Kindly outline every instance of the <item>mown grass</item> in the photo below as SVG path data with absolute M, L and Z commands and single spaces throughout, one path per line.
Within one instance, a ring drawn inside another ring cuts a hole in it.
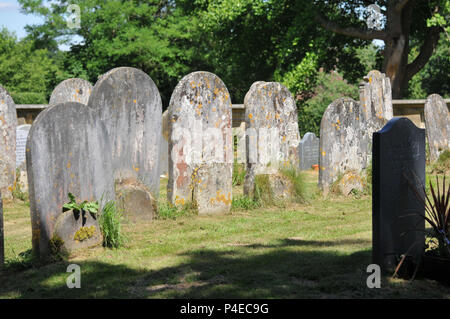
M 417 280 L 413 282 L 383 276 L 381 289 L 369 289 L 366 285 L 367 274 L 366 269 L 371 262 L 371 201 L 369 196 L 353 197 L 321 197 L 317 190 L 317 172 L 306 172 L 304 179 L 308 204 L 292 203 L 281 209 L 277 207 L 259 208 L 251 210 L 237 209 L 226 215 L 210 216 L 180 215 L 173 218 L 157 218 L 150 223 L 124 224 L 123 231 L 128 239 L 121 249 L 110 249 L 102 247 L 77 252 L 66 261 L 33 267 L 21 268 L 8 267 L 6 271 L 0 274 L 0 298 L 254 298 L 406 298 L 410 297 L 429 298 L 450 298 L 450 289 L 428 280 Z M 20 202 L 5 202 L 6 259 L 11 262 L 19 253 L 31 249 L 31 229 L 29 221 L 29 206 Z M 66 288 L 67 266 L 73 262 L 81 266 L 81 289 L 70 289 Z M 243 195 L 240 188 L 235 188 L 235 196 Z M 164 180 L 161 193 L 165 197 Z

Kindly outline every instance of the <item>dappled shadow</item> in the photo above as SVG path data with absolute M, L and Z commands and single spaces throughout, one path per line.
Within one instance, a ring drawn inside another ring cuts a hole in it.
M 117 265 L 94 261 L 79 262 L 82 272 L 81 289 L 70 289 L 66 288 L 67 263 L 50 264 L 35 271 L 10 272 L 0 275 L 0 295 L 4 297 L 29 298 L 306 298 L 403 297 L 420 297 L 421 292 L 413 289 L 369 289 L 366 285 L 367 276 L 366 269 L 371 262 L 371 250 L 367 249 L 348 254 L 336 251 L 318 251 L 314 247 L 352 244 L 353 241 L 320 242 L 291 239 L 284 239 L 271 246 L 258 245 L 227 247 L 215 250 L 209 249 L 196 249 L 180 254 L 184 261 L 178 265 L 150 271 L 133 269 L 125 265 Z M 448 296 L 448 291 L 434 289 L 432 297 Z M 306 247 L 301 252 L 292 248 L 297 244 Z

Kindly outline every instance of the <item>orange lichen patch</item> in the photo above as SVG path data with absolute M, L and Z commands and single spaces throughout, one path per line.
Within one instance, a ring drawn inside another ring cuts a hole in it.
M 68 161 L 67 165 L 66 165 L 69 170 L 71 166 L 71 162 L 69 161 Z
M 137 172 L 141 169 L 138 167 L 134 167 L 133 165 L 133 169 Z
M 214 108 L 212 108 L 212 111 L 215 112 L 217 110 L 214 106 Z M 208 103 L 210 103 L 209 101 Z
M 280 117 L 278 113 L 274 115 L 276 116 L 275 117 L 277 120 L 281 118 Z
M 251 119 L 253 118 L 253 114 L 251 113 L 247 116 Z
M 133 103 L 135 103 L 136 105 L 137 101 L 136 98 L 135 100 L 134 98 Z
M 175 199 L 175 204 L 178 205 L 185 205 L 185 199 L 183 198 L 181 198 L 177 195 Z
M 220 191 L 217 191 L 216 196 L 215 198 L 210 198 L 210 203 L 213 204 L 222 202 L 223 203 L 226 205 L 231 205 L 232 200 L 231 198 L 231 194 L 229 191 L 227 195 L 223 194 L 222 195 Z
M 197 107 L 200 109 L 202 108 L 202 103 L 200 102 Z
M 73 174 L 74 173 L 70 174 L 70 178 L 72 178 L 72 179 L 76 176 Z
M 322 156 L 325 156 L 326 154 L 326 152 L 324 151 L 322 151 Z
M 196 87 L 196 83 L 193 81 L 190 83 L 192 88 L 195 88 Z

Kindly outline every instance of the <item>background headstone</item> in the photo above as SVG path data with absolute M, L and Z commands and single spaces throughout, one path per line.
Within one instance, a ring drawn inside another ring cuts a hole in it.
M 320 141 L 314 133 L 308 132 L 304 136 L 300 142 L 299 149 L 299 161 L 300 161 L 299 165 L 301 170 L 307 170 L 312 168 L 312 165 L 316 165 L 319 164 L 319 153 Z
M 163 176 L 168 176 L 169 149 L 168 143 L 169 137 L 169 115 L 168 110 L 167 110 L 163 112 L 162 117 L 162 134 L 160 150 L 160 158 L 159 162 L 160 168 L 160 175 Z
M 26 170 L 26 166 L 24 165 L 26 160 L 26 144 L 29 131 L 31 127 L 31 125 L 27 124 L 23 125 L 19 125 L 16 130 L 16 168 L 20 168 L 22 170 Z
M 159 192 L 160 173 L 159 168 L 161 131 L 162 127 L 162 104 L 160 94 L 153 80 L 145 73 L 138 69 L 127 67 L 120 67 L 112 70 L 100 77 L 93 89 L 87 106 L 92 109 L 100 120 L 105 124 L 107 132 L 110 138 L 112 150 L 111 157 L 118 201 L 124 210 L 124 214 L 132 219 L 146 216 L 130 209 L 135 204 L 127 202 L 134 196 L 128 197 L 131 188 L 135 192 L 142 192 L 140 199 L 148 198 L 152 199 L 144 204 L 139 210 L 148 212 L 146 219 L 151 219 L 154 213 Z
M 297 109 L 294 98 L 287 88 L 276 82 L 264 82 L 260 81 L 253 84 L 244 99 L 245 109 L 246 133 L 247 168 L 244 186 L 244 193 L 250 195 L 253 193 L 255 176 L 260 174 L 275 175 L 279 172 L 279 169 L 287 166 L 298 167 L 299 159 L 298 148 L 300 140 Z M 279 190 L 283 192 L 287 190 Z
M 49 242 L 53 237 L 55 224 L 58 218 L 62 213 L 62 206 L 69 201 L 68 192 L 72 193 L 78 201 L 105 201 L 114 199 L 114 187 L 111 162 L 111 149 L 107 132 L 104 123 L 88 108 L 82 104 L 74 102 L 67 102 L 51 106 L 40 113 L 33 124 L 28 137 L 26 158 L 29 187 L 29 192 L 32 226 L 32 234 L 33 250 L 37 255 L 44 256 L 49 253 Z
M 77 102 L 82 104 L 87 105 L 92 89 L 91 83 L 85 80 L 77 78 L 71 78 L 64 81 L 57 85 L 53 91 L 50 97 L 49 104 L 54 105 L 66 102 Z
M 172 95 L 169 107 L 169 167 L 168 198 L 170 202 L 176 205 L 182 205 L 192 201 L 197 206 L 199 214 L 208 213 L 221 213 L 228 212 L 231 206 L 232 190 L 233 151 L 231 126 L 232 116 L 232 107 L 229 93 L 224 83 L 214 74 L 207 72 L 195 72 L 186 76 L 179 82 Z
M 450 116 L 447 105 L 442 97 L 437 94 L 432 94 L 427 98 L 424 109 L 424 113 L 427 137 L 429 146 L 430 162 L 436 161 L 441 153 L 446 150 L 450 150 Z
M 234 144 L 236 138 L 236 154 L 235 159 L 237 163 L 242 164 L 246 164 L 246 139 L 245 126 L 245 122 L 241 122 L 239 127 L 234 127 L 232 130 L 233 138 L 233 142 Z
M 0 191 L 0 271 L 4 266 L 4 227 L 3 210 L 3 206 L 2 195 Z
M 373 262 L 381 266 L 383 270 L 392 272 L 395 268 L 399 256 L 406 253 L 412 245 L 417 244 L 412 250 L 411 254 L 417 256 L 422 252 L 425 242 L 424 234 L 425 224 L 424 218 L 413 214 L 424 214 L 424 206 L 420 204 L 408 180 L 420 189 L 425 182 L 425 130 L 417 128 L 408 118 L 394 118 L 380 131 L 373 134 L 373 187 L 372 191 L 373 201 L 372 225 L 373 239 Z M 412 215 L 407 217 L 401 216 Z
M 0 86 L 0 191 L 3 195 L 3 198 L 11 198 L 15 180 L 16 154 L 16 137 L 17 117 L 15 104 L 9 93 L 4 88 Z
M 343 184 L 339 186 L 343 193 L 347 193 L 354 189 L 362 190 L 363 184 L 359 175 L 364 168 L 366 168 L 369 139 L 363 111 L 359 103 L 350 98 L 340 98 L 331 103 L 327 108 L 322 118 L 320 129 L 319 186 L 325 194 L 329 192 L 331 185 L 341 177 Z

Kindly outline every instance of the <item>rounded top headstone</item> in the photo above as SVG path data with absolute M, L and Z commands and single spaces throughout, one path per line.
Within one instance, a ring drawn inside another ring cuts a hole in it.
M 64 81 L 57 85 L 57 86 L 53 91 L 50 98 L 49 104 L 53 105 L 66 102 L 77 102 L 82 104 L 87 105 L 92 89 L 91 83 L 83 79 L 75 78 L 64 80 Z

